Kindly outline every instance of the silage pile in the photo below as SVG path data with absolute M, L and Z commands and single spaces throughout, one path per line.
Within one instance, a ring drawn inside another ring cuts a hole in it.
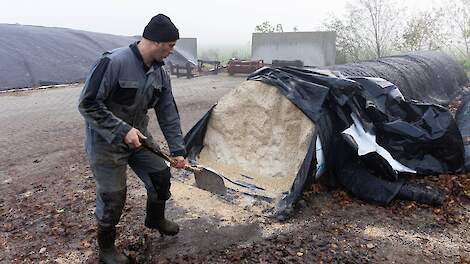
M 228 188 L 247 194 L 268 198 L 272 201 L 277 201 L 290 190 L 296 176 L 303 162 L 313 137 L 315 126 L 313 122 L 306 116 L 275 87 L 258 81 L 246 81 L 221 99 L 213 110 L 208 124 L 203 147 L 199 157 L 199 162 L 216 170 L 235 183 L 226 180 L 225 183 Z

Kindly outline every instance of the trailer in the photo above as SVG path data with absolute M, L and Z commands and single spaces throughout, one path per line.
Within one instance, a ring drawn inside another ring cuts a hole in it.
M 230 59 L 227 66 L 227 72 L 231 75 L 233 75 L 237 73 L 242 73 L 249 74 L 264 66 L 264 61 L 262 60 L 246 60 L 234 59 Z

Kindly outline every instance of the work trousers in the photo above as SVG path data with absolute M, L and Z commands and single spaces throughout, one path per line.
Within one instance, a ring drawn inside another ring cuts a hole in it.
M 127 164 L 143 182 L 147 191 L 148 199 L 153 201 L 170 199 L 170 169 L 163 159 L 143 147 L 133 150 L 124 144 L 109 144 L 105 142 L 99 141 L 92 142 L 87 139 L 86 146 L 86 151 L 96 183 L 96 209 L 95 213 L 98 224 L 105 227 L 114 226 L 119 222 L 126 199 Z

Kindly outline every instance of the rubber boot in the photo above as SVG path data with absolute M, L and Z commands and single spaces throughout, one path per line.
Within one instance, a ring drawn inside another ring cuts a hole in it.
M 146 210 L 147 210 L 145 222 L 145 226 L 149 228 L 158 230 L 163 237 L 165 235 L 172 236 L 176 235 L 179 231 L 179 227 L 176 223 L 165 218 L 165 201 L 153 201 L 147 200 L 147 206 Z
M 398 199 L 406 200 L 415 201 L 419 203 L 422 203 L 435 206 L 439 206 L 443 204 L 445 198 L 443 194 L 437 188 L 425 185 L 413 184 L 404 184 L 397 195 Z
M 115 246 L 116 232 L 116 227 L 103 227 L 98 224 L 98 231 L 97 231 L 99 250 L 99 255 L 100 263 L 113 264 L 120 264 L 129 263 L 129 259 L 122 253 L 118 252 Z

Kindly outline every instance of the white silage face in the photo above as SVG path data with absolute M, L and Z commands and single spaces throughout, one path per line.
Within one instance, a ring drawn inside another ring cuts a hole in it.
M 199 158 L 201 163 L 215 168 L 231 179 L 255 185 L 263 189 L 250 190 L 258 194 L 274 198 L 278 197 L 284 192 L 289 191 L 297 173 L 305 157 L 313 136 L 315 125 L 304 114 L 274 87 L 258 81 L 246 81 L 221 99 L 213 111 L 209 121 L 204 143 L 204 147 Z

